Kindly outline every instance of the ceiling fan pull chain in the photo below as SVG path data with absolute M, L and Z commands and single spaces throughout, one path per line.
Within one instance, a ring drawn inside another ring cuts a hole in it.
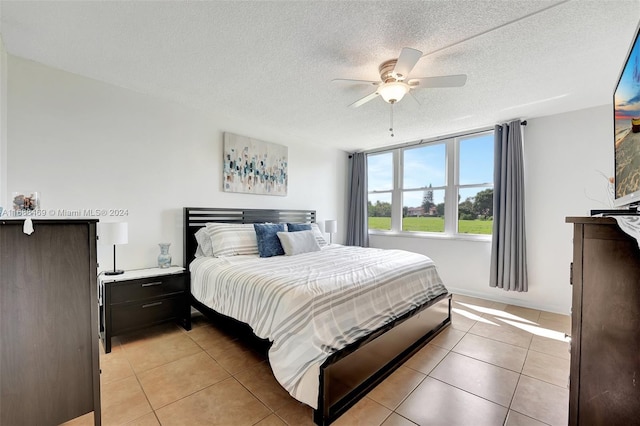
M 393 108 L 394 104 L 392 102 L 390 105 L 390 126 L 389 130 L 391 133 L 391 137 L 394 137 L 393 128 Z

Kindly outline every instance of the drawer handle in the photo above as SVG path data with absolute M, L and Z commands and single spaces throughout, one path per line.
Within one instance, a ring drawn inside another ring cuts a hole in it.
M 163 303 L 161 302 L 154 302 L 156 303 L 151 303 L 143 305 L 142 304 L 142 308 L 147 308 L 161 305 Z
M 152 282 L 150 283 L 146 283 L 140 285 L 143 287 L 147 287 L 160 285 L 163 283 L 161 282 Z

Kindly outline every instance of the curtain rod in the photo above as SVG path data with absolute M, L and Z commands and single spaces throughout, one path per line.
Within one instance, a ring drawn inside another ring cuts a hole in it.
M 389 151 L 399 148 L 405 148 L 446 139 L 469 136 L 490 131 L 495 127 L 487 127 L 479 129 L 473 131 L 436 137 L 427 139 L 422 139 L 418 141 L 408 142 L 403 143 L 385 147 L 375 148 L 370 150 L 358 151 L 359 152 L 363 152 L 367 154 L 370 154 L 378 152 Z M 524 120 L 521 123 L 522 126 L 526 126 L 528 121 Z M 349 158 L 352 158 L 352 154 L 349 154 Z

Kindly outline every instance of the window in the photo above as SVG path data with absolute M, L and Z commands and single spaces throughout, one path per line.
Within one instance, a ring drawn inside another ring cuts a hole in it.
M 437 234 L 451 236 L 463 234 L 491 235 L 493 222 L 493 131 L 479 134 L 439 140 L 433 142 L 368 154 L 368 222 L 370 231 Z
M 368 178 L 367 182 L 369 194 L 368 197 L 368 223 L 369 229 L 387 230 L 391 230 L 391 217 L 392 195 L 394 184 L 393 152 L 385 152 L 385 153 L 367 156 L 367 168 Z
M 491 235 L 493 223 L 493 182 L 494 146 L 493 133 L 461 139 L 458 144 L 459 159 L 458 210 L 458 221 L 457 232 L 467 234 L 480 234 Z
M 403 159 L 402 164 L 403 168 L 402 191 L 403 208 L 402 217 L 402 231 L 435 232 L 444 232 L 444 215 L 446 180 L 446 145 L 441 142 L 428 145 L 402 150 Z

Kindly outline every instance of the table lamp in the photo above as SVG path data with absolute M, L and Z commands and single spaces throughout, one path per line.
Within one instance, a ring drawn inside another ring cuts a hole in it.
M 124 273 L 124 270 L 116 270 L 116 244 L 128 244 L 128 223 L 124 222 L 107 222 L 105 223 L 99 222 L 98 226 L 99 234 L 99 241 L 104 244 L 113 245 L 113 270 L 104 272 L 105 275 L 118 275 Z
M 337 232 L 337 220 L 326 220 L 324 223 L 325 232 L 329 234 L 330 236 L 330 244 L 332 244 L 332 235 Z

